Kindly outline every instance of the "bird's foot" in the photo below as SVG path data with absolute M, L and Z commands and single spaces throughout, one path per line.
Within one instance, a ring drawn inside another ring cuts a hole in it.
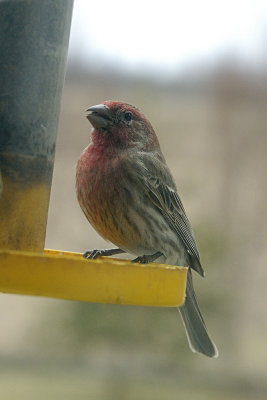
M 87 259 L 95 259 L 99 257 L 100 256 L 109 256 L 122 253 L 125 253 L 125 251 L 121 249 L 117 248 L 115 249 L 111 249 L 93 250 L 89 250 L 83 253 L 83 257 Z
M 151 255 L 146 255 L 140 256 L 132 260 L 132 263 L 135 263 L 146 264 L 154 261 L 163 255 L 163 253 L 159 252 L 157 252 Z

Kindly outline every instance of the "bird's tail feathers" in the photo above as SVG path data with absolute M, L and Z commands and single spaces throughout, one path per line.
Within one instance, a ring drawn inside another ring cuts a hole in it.
M 216 346 L 208 335 L 205 323 L 200 311 L 197 301 L 193 286 L 191 270 L 189 269 L 188 273 L 186 293 L 186 297 L 185 302 L 183 306 L 179 308 L 183 321 L 187 335 L 190 348 L 194 352 L 198 352 L 203 354 L 209 357 L 218 357 L 218 351 Z

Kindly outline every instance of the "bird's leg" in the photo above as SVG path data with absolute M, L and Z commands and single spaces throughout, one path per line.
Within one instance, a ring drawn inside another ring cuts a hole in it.
M 95 259 L 99 257 L 100 256 L 109 256 L 122 253 L 125 253 L 125 251 L 121 249 L 117 248 L 113 249 L 109 249 L 97 250 L 89 250 L 83 253 L 83 257 L 87 259 Z
M 163 255 L 163 253 L 159 252 L 157 252 L 151 255 L 146 255 L 140 256 L 132 260 L 133 263 L 137 263 L 146 264 L 154 261 Z

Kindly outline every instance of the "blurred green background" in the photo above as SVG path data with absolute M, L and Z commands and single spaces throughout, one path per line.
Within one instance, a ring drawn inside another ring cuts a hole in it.
M 200 305 L 210 332 L 221 354 L 216 361 L 191 353 L 177 310 L 139 307 L 104 305 L 6 295 L 0 295 L 1 328 L 0 333 L 0 387 L 1 399 L 60 399 L 133 400 L 214 399 L 249 399 L 262 400 L 267 398 L 267 367 L 266 318 L 267 202 L 266 156 L 267 150 L 267 57 L 263 47 L 257 64 L 246 62 L 235 53 L 220 51 L 215 59 L 195 62 L 170 78 L 166 72 L 130 69 L 102 56 L 98 58 L 91 52 L 92 63 L 78 55 L 76 40 L 75 50 L 70 53 L 62 105 L 48 223 L 46 247 L 81 252 L 90 248 L 105 248 L 109 246 L 90 227 L 78 206 L 75 195 L 75 165 L 82 150 L 89 143 L 91 127 L 85 117 L 85 110 L 90 106 L 108 99 L 125 101 L 139 107 L 149 119 L 157 132 L 163 152 L 177 184 L 179 191 L 195 232 L 206 276 L 204 280 L 195 274 L 194 279 Z M 81 52 L 87 39 L 80 29 Z M 73 29 L 78 29 L 76 13 Z

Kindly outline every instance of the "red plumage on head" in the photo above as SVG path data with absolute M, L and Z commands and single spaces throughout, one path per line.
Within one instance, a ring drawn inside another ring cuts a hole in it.
M 150 122 L 140 110 L 134 106 L 122 102 L 109 100 L 102 103 L 102 105 L 106 106 L 109 111 L 112 122 L 107 128 L 96 127 L 91 134 L 93 143 L 99 145 L 108 146 L 110 150 L 113 148 L 124 148 L 136 146 L 143 147 L 144 151 L 148 151 L 159 148 L 159 143 L 154 130 Z M 122 117 L 128 113 L 131 113 L 132 119 L 131 124 L 126 124 Z M 87 117 L 90 121 L 90 116 Z

